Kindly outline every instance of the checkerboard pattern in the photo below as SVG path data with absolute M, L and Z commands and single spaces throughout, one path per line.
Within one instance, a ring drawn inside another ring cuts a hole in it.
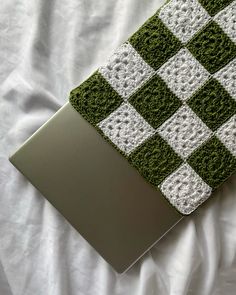
M 170 0 L 150 18 L 123 44 L 111 55 L 106 64 L 101 67 L 79 86 L 70 92 L 71 105 L 100 132 L 139 172 L 145 179 L 162 192 L 171 205 L 183 215 L 190 214 L 209 198 L 213 191 L 236 171 L 236 1 L 230 0 Z

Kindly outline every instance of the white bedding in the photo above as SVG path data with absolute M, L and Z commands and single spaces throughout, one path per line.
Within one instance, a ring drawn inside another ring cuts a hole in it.
M 236 177 L 231 178 L 218 192 L 216 196 L 195 214 L 187 218 L 166 236 L 133 267 L 124 275 L 117 275 L 112 269 L 65 220 L 8 161 L 8 157 L 19 146 L 67 101 L 69 91 L 80 83 L 108 58 L 112 51 L 125 40 L 150 16 L 157 10 L 164 0 L 38 0 L 31 1 L 22 0 L 1 1 L 0 10 L 0 295 L 140 295 L 199 294 L 230 295 L 236 294 Z

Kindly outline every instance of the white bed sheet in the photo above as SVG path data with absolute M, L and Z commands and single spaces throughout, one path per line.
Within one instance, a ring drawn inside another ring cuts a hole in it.
M 124 275 L 117 275 L 112 269 L 65 220 L 8 161 L 8 156 L 19 146 L 67 101 L 69 91 L 80 83 L 100 65 L 105 62 L 109 55 L 124 41 L 150 16 L 157 10 L 164 0 L 40 0 L 9 0 L 1 1 L 0 10 L 0 295 L 122 295 L 215 294 L 236 294 L 236 176 L 226 183 L 218 192 L 217 196 L 195 214 L 186 219 L 166 236 L 133 267 Z

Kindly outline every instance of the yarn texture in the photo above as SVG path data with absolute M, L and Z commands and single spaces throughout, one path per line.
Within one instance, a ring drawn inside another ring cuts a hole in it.
M 213 191 L 226 181 L 236 170 L 236 0 L 169 0 L 126 41 L 120 45 L 101 67 L 80 85 L 71 91 L 69 100 L 72 105 L 86 120 L 92 124 L 105 139 L 113 145 L 148 182 L 161 192 L 168 202 L 181 214 L 188 215 L 194 211 L 210 197 Z

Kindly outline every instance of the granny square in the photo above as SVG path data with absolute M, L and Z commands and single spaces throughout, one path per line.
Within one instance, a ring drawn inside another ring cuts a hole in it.
M 176 36 L 184 43 L 190 40 L 193 35 L 203 27 L 210 19 L 210 17 L 206 10 L 201 6 L 197 0 L 173 0 L 166 4 L 160 11 L 159 17 L 163 22 L 170 30 Z
M 156 128 L 163 123 L 182 105 L 181 101 L 178 98 L 168 87 L 166 83 L 157 75 L 154 75 L 146 84 L 129 99 L 129 101 L 136 109 L 147 121 L 154 128 Z
M 137 168 L 141 175 L 143 175 L 149 182 L 155 186 L 157 186 L 171 173 L 183 162 L 182 160 L 167 143 L 166 141 L 161 138 L 158 134 L 156 134 L 150 138 L 140 146 L 130 155 L 129 159 L 133 165 Z
M 97 123 L 106 117 L 113 111 L 122 103 L 122 99 L 119 95 L 106 80 L 102 76 L 97 70 L 93 75 L 92 75 L 78 87 L 73 90 L 70 95 L 70 101 L 73 107 L 85 117 L 89 122 L 94 124 Z
M 200 205 L 210 196 L 212 191 L 211 187 L 204 182 L 201 178 L 188 164 L 184 163 L 176 170 L 166 178 L 160 186 L 160 189 L 167 198 L 172 205 L 176 207 L 182 212 L 186 214 L 190 214 L 194 209 Z
M 155 70 L 159 68 L 162 64 L 179 50 L 182 46 L 181 42 L 178 39 L 164 24 L 160 19 L 156 13 L 155 15 L 148 19 L 142 27 L 135 33 L 131 36 L 129 40 L 131 44 L 147 63 Z
M 154 74 L 154 70 L 145 62 L 128 42 L 122 44 L 110 58 L 107 64 L 99 68 L 99 71 L 116 91 L 124 98 L 128 97 L 146 80 L 152 75 Z
M 230 176 L 236 169 L 236 159 L 221 141 L 214 136 L 206 142 L 189 157 L 187 161 L 188 163 L 208 185 L 214 189 L 216 188 Z
M 167 84 L 170 89 L 183 101 L 184 101 L 192 95 L 209 77 L 209 73 L 207 71 L 186 48 L 180 50 L 176 55 L 171 58 L 158 70 L 158 74 Z
M 227 36 L 216 22 L 211 21 L 196 35 L 191 39 L 187 45 L 187 47 L 190 51 L 200 62 L 211 74 L 215 72 L 224 66 L 233 59 L 236 55 L 236 46 L 231 39 Z
M 128 103 L 124 103 L 97 125 L 109 139 L 122 151 L 127 154 L 128 154 L 139 145 L 146 139 L 151 136 L 154 132 L 154 130 L 134 108 Z
M 182 158 L 186 158 L 199 146 L 207 139 L 211 136 L 212 132 L 188 106 L 184 105 L 171 117 L 166 121 L 158 128 L 158 132 L 169 144 Z
M 224 123 L 229 118 L 236 113 L 236 102 L 219 82 L 213 78 L 212 78 L 206 82 L 205 85 L 190 98 L 187 103 L 209 128 L 214 131 Z
M 152 16 L 125 42 L 118 47 L 101 67 L 70 93 L 70 104 L 105 138 L 155 189 L 160 191 L 165 199 L 173 208 L 183 215 L 190 215 L 211 196 L 213 191 L 226 181 L 236 170 L 236 0 L 169 0 Z

